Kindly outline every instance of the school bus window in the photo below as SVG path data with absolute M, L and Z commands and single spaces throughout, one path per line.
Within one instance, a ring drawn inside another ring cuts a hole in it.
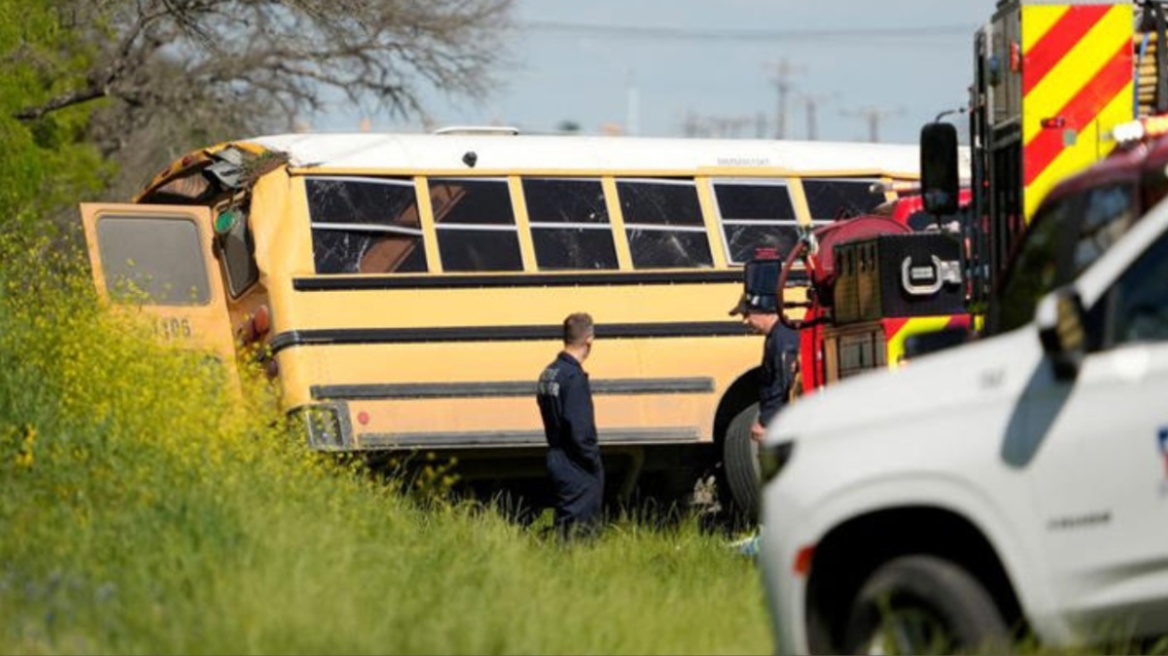
M 803 179 L 803 187 L 812 219 L 830 221 L 845 216 L 856 216 L 874 211 L 885 199 L 882 192 L 872 192 L 871 187 L 880 180 L 873 178 L 839 178 L 835 179 Z
M 797 227 L 794 207 L 785 181 L 715 181 L 713 188 L 726 245 L 728 261 L 732 264 L 742 264 L 753 257 L 755 250 L 761 247 L 777 249 L 783 256 L 797 241 Z
M 259 272 L 254 256 L 254 245 L 245 210 L 236 209 L 240 216 L 231 229 L 220 241 L 223 262 L 227 273 L 229 291 L 232 298 L 236 298 L 249 288 L 258 280 Z
M 674 268 L 711 267 L 713 262 L 695 185 L 692 180 L 617 180 L 617 188 L 634 268 Z
M 320 274 L 375 273 L 410 273 L 425 272 L 427 267 L 416 197 L 412 180 L 379 178 L 313 177 L 305 181 L 312 227 L 313 247 L 316 272 Z
M 602 186 L 600 180 L 574 179 L 524 178 L 522 183 L 532 234 L 537 263 L 539 270 L 602 269 L 615 269 L 619 267 L 614 244 Z
M 114 301 L 173 306 L 208 304 L 210 297 L 209 281 L 197 226 L 193 220 L 184 218 L 164 218 L 104 216 L 97 220 L 98 247 L 107 289 Z
M 494 271 L 517 271 L 523 268 L 514 213 L 506 181 L 499 179 L 436 179 L 429 179 L 429 189 L 443 270 L 449 272 Z

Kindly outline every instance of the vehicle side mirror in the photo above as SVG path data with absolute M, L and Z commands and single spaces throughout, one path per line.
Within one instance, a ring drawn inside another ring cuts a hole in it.
M 969 329 L 962 327 L 947 327 L 939 330 L 909 335 L 904 342 L 903 358 L 908 361 L 918 357 L 943 350 L 966 342 L 969 338 Z
M 1073 288 L 1066 287 L 1054 291 L 1041 299 L 1036 312 L 1036 320 L 1040 339 L 1045 353 L 1051 359 L 1056 377 L 1063 380 L 1068 380 L 1076 377 L 1086 352 L 1085 314 L 1080 296 Z
M 925 211 L 935 216 L 951 215 L 957 212 L 959 208 L 958 140 L 956 127 L 949 123 L 933 122 L 925 125 L 921 130 L 920 143 L 920 169 L 923 207 Z

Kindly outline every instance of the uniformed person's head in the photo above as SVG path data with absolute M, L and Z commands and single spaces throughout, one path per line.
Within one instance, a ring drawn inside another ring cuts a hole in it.
M 592 317 L 587 313 L 580 312 L 569 315 L 563 322 L 563 340 L 565 348 L 570 351 L 582 361 L 589 354 L 594 335 L 594 326 Z
M 768 334 L 778 321 L 777 306 L 776 300 L 774 295 L 744 293 L 737 304 L 729 311 L 730 316 L 741 315 L 743 323 L 756 332 L 762 334 Z

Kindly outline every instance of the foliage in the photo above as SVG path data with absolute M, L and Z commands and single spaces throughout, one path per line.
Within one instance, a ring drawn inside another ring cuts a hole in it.
M 92 53 L 63 27 L 52 3 L 17 0 L 0 0 L 0 104 L 0 182 L 0 232 L 28 229 L 61 206 L 73 204 L 80 197 L 101 188 L 111 171 L 101 160 L 96 148 L 87 141 L 86 132 L 92 108 L 69 108 L 37 120 L 19 121 L 13 115 L 28 104 L 42 102 L 81 80 Z
M 248 369 L 239 394 L 200 356 L 155 344 L 133 310 L 109 313 L 97 301 L 78 257 L 6 235 L 0 243 L 0 457 L 0 653 L 763 653 L 770 650 L 758 577 L 753 565 L 689 523 L 673 529 L 653 529 L 621 520 L 596 541 L 565 545 L 505 519 L 479 503 L 438 503 L 432 487 L 444 477 L 440 463 L 417 501 L 355 467 L 311 454 L 287 429 L 262 376 Z

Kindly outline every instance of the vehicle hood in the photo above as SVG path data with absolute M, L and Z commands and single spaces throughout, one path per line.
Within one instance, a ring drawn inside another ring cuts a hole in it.
M 967 410 L 995 395 L 1018 395 L 1038 372 L 1043 355 L 1036 328 L 1032 324 L 1014 331 L 918 358 L 895 369 L 872 371 L 831 385 L 791 403 L 779 414 L 768 432 L 767 441 L 781 441 L 795 436 L 802 438 L 811 435 L 847 435 L 890 423 L 901 425 L 924 418 L 934 418 L 959 409 Z

